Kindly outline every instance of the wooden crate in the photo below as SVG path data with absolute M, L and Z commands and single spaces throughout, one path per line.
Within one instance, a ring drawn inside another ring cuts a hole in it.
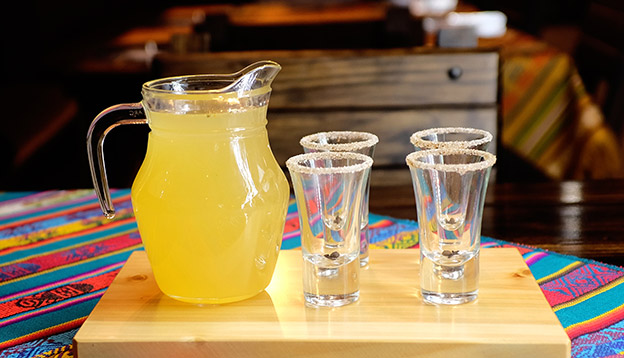
M 439 306 L 424 304 L 418 290 L 419 250 L 370 250 L 370 267 L 361 273 L 361 299 L 354 304 L 334 309 L 319 309 L 304 307 L 301 278 L 301 252 L 297 250 L 281 251 L 272 284 L 265 291 L 253 298 L 233 304 L 200 306 L 179 302 L 163 295 L 156 285 L 145 253 L 135 251 L 75 337 L 74 348 L 78 358 L 109 357 L 325 357 L 333 356 L 366 358 L 371 357 L 570 357 L 570 341 L 517 250 L 492 248 L 481 251 L 480 295 L 476 302 L 458 306 Z

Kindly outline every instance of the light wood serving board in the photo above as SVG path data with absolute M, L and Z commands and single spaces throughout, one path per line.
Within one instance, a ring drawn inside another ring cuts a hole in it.
M 155 283 L 145 252 L 134 252 L 74 338 L 74 353 L 80 358 L 105 357 L 331 357 L 523 357 L 570 357 L 570 341 L 518 251 L 512 248 L 493 248 L 481 250 L 481 269 L 479 299 L 475 302 L 458 306 L 439 306 L 424 304 L 419 291 L 419 250 L 370 250 L 370 267 L 361 272 L 361 296 L 358 302 L 344 307 L 315 309 L 304 307 L 301 278 L 301 252 L 297 250 L 281 251 L 271 286 L 255 297 L 238 303 L 200 306 L 176 301 L 162 294 Z

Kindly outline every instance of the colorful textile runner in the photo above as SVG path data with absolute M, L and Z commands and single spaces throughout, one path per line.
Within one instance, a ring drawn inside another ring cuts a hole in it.
M 606 122 L 603 115 L 586 90 L 572 58 L 568 54 L 561 52 L 531 36 L 509 29 L 504 37 L 483 42 L 483 46 L 497 46 L 501 48 L 502 66 L 502 143 L 508 148 L 534 165 L 549 177 L 557 180 L 617 177 L 623 176 L 622 158 L 616 135 Z
M 0 193 L 0 358 L 44 357 L 70 357 L 72 338 L 121 268 L 132 251 L 143 249 L 132 212 L 128 190 L 116 190 L 111 194 L 119 214 L 113 221 L 104 219 L 92 190 L 72 190 L 20 193 Z M 520 251 L 547 299 L 572 341 L 572 357 L 614 357 L 624 355 L 624 269 L 596 262 L 483 237 L 482 248 L 513 247 Z M 412 221 L 371 214 L 372 247 L 379 249 L 413 248 L 418 246 L 417 224 Z M 292 249 L 300 246 L 299 227 L 296 205 L 291 199 L 284 233 L 282 249 Z

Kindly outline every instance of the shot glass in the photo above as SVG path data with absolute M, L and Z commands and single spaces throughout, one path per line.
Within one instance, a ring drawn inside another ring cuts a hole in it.
M 482 216 L 484 202 L 490 171 L 496 160 L 495 155 L 481 150 L 458 148 L 443 148 L 417 151 L 408 155 L 406 159 L 410 169 L 414 189 L 419 227 L 420 253 L 421 257 L 420 275 L 421 291 L 424 301 L 435 304 L 459 304 L 474 301 L 478 297 L 479 259 Z
M 492 134 L 487 131 L 473 128 L 453 127 L 443 127 L 439 128 L 433 128 L 415 132 L 410 136 L 410 141 L 416 150 L 434 149 L 450 147 L 465 148 L 469 149 L 486 150 L 493 138 Z
M 301 232 L 303 267 L 303 291 L 306 305 L 314 307 L 339 307 L 359 300 L 359 271 L 361 205 L 364 199 L 365 187 L 373 160 L 364 154 L 345 152 L 318 152 L 297 155 L 287 160 L 286 164 L 290 172 L 298 209 Z
M 364 154 L 372 158 L 374 157 L 375 147 L 379 140 L 377 136 L 371 133 L 366 132 L 346 131 L 333 131 L 329 132 L 320 132 L 303 137 L 300 141 L 305 153 L 320 152 L 351 152 Z M 362 268 L 369 264 L 369 253 L 368 253 L 370 241 L 369 222 L 369 200 L 370 184 L 368 180 L 366 181 L 364 199 L 361 207 L 362 213 L 361 217 L 360 258 L 360 264 Z

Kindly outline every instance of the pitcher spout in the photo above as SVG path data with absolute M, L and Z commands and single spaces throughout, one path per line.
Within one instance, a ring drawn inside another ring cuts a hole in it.
M 229 91 L 240 93 L 246 92 L 270 86 L 273 81 L 281 69 L 281 67 L 277 62 L 266 60 L 254 63 L 246 67 L 232 76 L 237 79 L 229 86 Z

